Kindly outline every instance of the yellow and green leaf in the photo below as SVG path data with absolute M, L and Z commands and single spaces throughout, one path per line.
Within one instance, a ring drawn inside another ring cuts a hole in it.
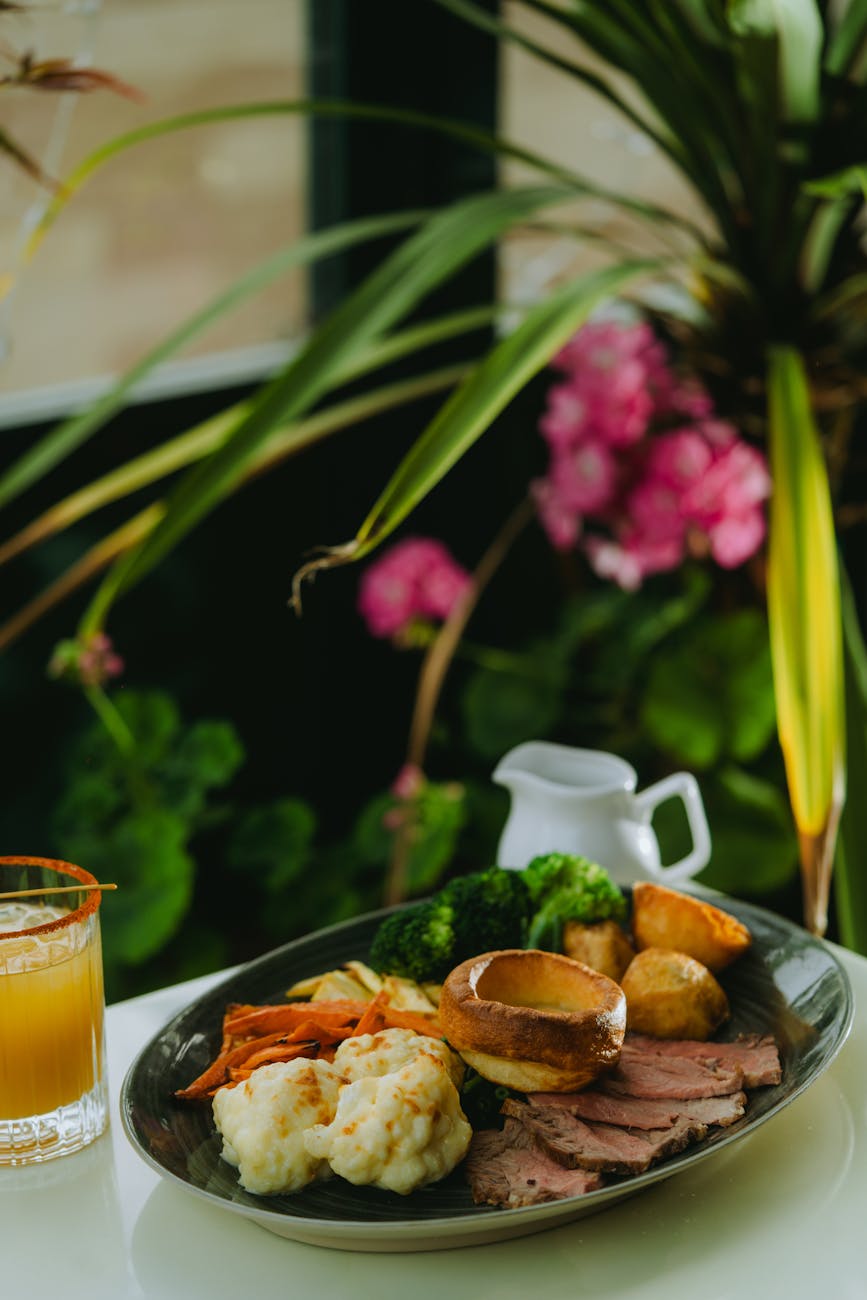
M 824 932 L 831 867 L 845 784 L 845 735 L 840 586 L 835 535 L 828 477 L 801 355 L 791 347 L 774 347 L 769 354 L 768 379 L 770 460 L 773 479 L 768 562 L 768 606 L 779 735 L 785 762 L 791 803 L 799 835 L 805 898 L 805 918 L 809 928 Z

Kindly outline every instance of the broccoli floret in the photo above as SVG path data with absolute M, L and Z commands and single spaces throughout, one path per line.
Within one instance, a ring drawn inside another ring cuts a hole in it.
M 443 895 L 454 908 L 456 941 L 454 952 L 454 965 L 482 952 L 523 946 L 529 912 L 529 897 L 521 872 L 492 867 L 482 871 L 455 878 L 443 889 Z
M 419 982 L 440 981 L 463 960 L 481 953 L 500 948 L 522 946 L 529 909 L 527 892 L 519 873 L 494 867 L 457 877 L 430 899 L 393 914 L 382 922 L 373 940 L 369 963 L 378 971 L 401 975 Z
M 381 923 L 374 937 L 370 954 L 370 964 L 378 971 L 402 976 L 420 982 L 443 979 L 453 966 L 452 955 L 455 942 L 454 909 L 438 895 L 391 915 Z
M 551 853 L 533 859 L 522 874 L 531 902 L 532 913 L 527 934 L 527 946 L 557 951 L 561 949 L 563 926 L 569 920 L 590 923 L 610 919 L 621 921 L 626 917 L 626 899 L 601 866 L 581 857 L 559 853 Z

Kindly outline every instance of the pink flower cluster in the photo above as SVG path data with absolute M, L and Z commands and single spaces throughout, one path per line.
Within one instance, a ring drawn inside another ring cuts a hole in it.
M 124 669 L 124 662 L 114 649 L 111 639 L 104 632 L 96 632 L 84 639 L 62 641 L 56 647 L 49 665 L 49 675 L 72 681 L 84 687 L 102 687 L 110 680 L 121 675 Z
M 563 551 L 580 545 L 596 573 L 632 591 L 649 575 L 678 567 L 688 555 L 709 555 L 723 568 L 737 567 L 757 551 L 766 533 L 764 504 L 770 492 L 770 477 L 764 456 L 740 438 L 732 425 L 715 418 L 711 399 L 698 382 L 681 378 L 672 367 L 665 347 L 647 324 L 600 321 L 585 325 L 559 353 L 552 364 L 566 376 L 551 388 L 540 430 L 550 449 L 547 475 L 531 484 L 541 521 L 553 545 Z
M 469 573 L 459 565 L 445 546 L 435 539 L 408 538 L 391 547 L 365 571 L 359 587 L 358 608 L 371 634 L 378 637 L 393 638 L 400 635 L 415 621 L 444 620 L 472 582 Z

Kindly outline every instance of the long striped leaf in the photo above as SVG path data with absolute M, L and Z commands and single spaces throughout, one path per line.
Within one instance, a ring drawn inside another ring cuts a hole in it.
M 478 196 L 455 203 L 430 219 L 398 248 L 318 328 L 298 356 L 256 396 L 234 430 L 214 453 L 184 476 L 171 495 L 165 517 L 144 543 L 121 562 L 121 571 L 110 576 L 114 594 L 127 589 L 149 572 L 220 500 L 272 429 L 301 415 L 326 393 L 353 355 L 372 344 L 425 297 L 514 224 L 570 196 L 562 188 L 534 187 Z M 89 630 L 108 608 L 105 603 L 90 609 L 85 620 Z
M 655 4 L 654 0 L 603 0 L 562 6 L 549 0 L 522 0 L 525 5 L 574 31 L 599 57 L 631 78 L 646 102 L 681 146 L 677 164 L 711 209 L 722 231 L 730 238 L 736 233 L 729 190 L 742 172 L 736 98 L 718 55 L 717 43 L 700 46 L 691 22 L 667 0 Z M 741 199 L 734 184 L 734 201 Z
M 607 188 L 576 172 L 511 141 L 468 123 L 413 110 L 345 101 L 317 100 L 277 100 L 223 106 L 165 118 L 115 137 L 82 160 L 64 180 L 58 192 L 47 206 L 25 249 L 25 257 L 31 257 L 68 202 L 96 172 L 113 159 L 131 149 L 165 136 L 230 120 L 277 116 L 299 116 L 347 118 L 416 127 L 442 134 L 485 152 L 512 159 L 571 189 L 578 195 L 602 199 L 644 219 L 666 223 L 687 233 L 700 244 L 706 242 L 703 232 L 692 222 L 677 213 Z
M 563 73 L 580 81 L 613 106 L 643 134 L 650 139 L 682 168 L 687 165 L 678 141 L 669 135 L 660 133 L 627 102 L 605 78 L 591 68 L 564 57 L 555 51 L 529 38 L 519 30 L 498 19 L 474 0 L 434 0 L 442 7 L 501 40 L 514 44 L 536 58 Z
M 8 503 L 80 446 L 119 410 L 135 387 L 160 364 L 212 324 L 253 294 L 290 270 L 336 253 L 360 243 L 380 238 L 419 223 L 426 214 L 418 212 L 365 218 L 310 234 L 259 263 L 176 328 L 110 387 L 104 395 L 84 411 L 59 425 L 25 453 L 0 478 L 0 507 Z
M 108 505 L 182 470 L 212 452 L 237 425 L 250 406 L 250 399 L 231 405 L 199 424 L 149 450 L 87 484 L 54 504 L 0 546 L 0 566 L 79 520 Z M 339 385 L 441 342 L 489 326 L 498 312 L 492 307 L 468 309 L 425 321 L 398 332 L 354 357 L 336 379 Z M 329 417 L 336 408 L 329 406 L 324 414 Z
M 335 404 L 287 427 L 275 430 L 231 487 L 232 492 L 252 478 L 274 468 L 277 464 L 317 441 L 344 428 L 359 424 L 383 412 L 454 386 L 467 370 L 467 362 L 389 385 Z M 0 650 L 4 649 L 42 617 L 82 586 L 95 578 L 115 560 L 151 533 L 165 513 L 165 502 L 156 501 L 94 546 L 0 627 Z M 205 454 L 198 445 L 220 437 L 229 413 L 224 412 L 160 449 L 166 469 L 178 455 Z M 117 593 L 114 581 L 104 584 L 92 609 L 99 610 Z M 75 517 L 76 497 L 71 497 L 66 504 L 68 516 Z M 111 481 L 93 485 L 95 495 L 99 488 L 112 489 Z
M 297 605 L 302 582 L 322 569 L 362 557 L 373 549 L 396 528 L 488 428 L 496 417 L 584 321 L 595 305 L 618 290 L 628 280 L 660 268 L 661 262 L 635 261 L 593 273 L 569 283 L 531 310 L 521 325 L 494 348 L 447 401 L 397 469 L 353 540 L 334 548 L 301 569 L 295 577 L 294 596 Z
M 845 787 L 845 736 L 840 591 L 835 535 L 827 473 L 800 353 L 789 346 L 771 349 L 768 362 L 769 437 L 773 490 L 771 502 L 768 571 L 768 607 L 779 734 L 785 762 L 790 798 L 799 833 L 804 883 L 806 924 L 818 933 L 824 931 L 835 835 Z

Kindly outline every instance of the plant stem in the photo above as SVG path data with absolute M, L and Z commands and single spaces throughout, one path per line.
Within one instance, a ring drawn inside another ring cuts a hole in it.
M 525 498 L 511 514 L 482 557 L 473 574 L 471 584 L 449 614 L 426 653 L 420 669 L 405 763 L 422 770 L 436 709 L 449 668 L 454 658 L 464 631 L 483 592 L 503 562 L 516 539 L 535 515 L 535 508 L 530 498 Z M 400 902 L 405 896 L 407 866 L 411 844 L 412 826 L 406 823 L 395 835 L 394 848 L 386 882 L 385 901 L 388 905 Z
M 91 686 L 83 688 L 86 697 L 124 758 L 129 758 L 135 750 L 135 738 L 121 715 L 104 690 L 98 686 Z

